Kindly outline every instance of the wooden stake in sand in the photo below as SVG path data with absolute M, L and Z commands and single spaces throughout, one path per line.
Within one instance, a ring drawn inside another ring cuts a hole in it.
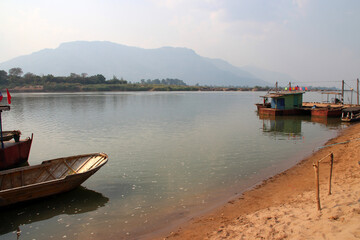
M 315 164 L 314 162 L 313 165 L 315 172 L 316 187 L 316 191 L 317 207 L 320 212 L 321 211 L 320 198 L 319 180 L 319 163 L 318 160 Z
M 331 195 L 331 184 L 332 176 L 333 164 L 334 156 L 332 152 L 330 156 L 331 157 L 330 162 L 330 169 L 329 184 L 329 190 L 328 195 Z

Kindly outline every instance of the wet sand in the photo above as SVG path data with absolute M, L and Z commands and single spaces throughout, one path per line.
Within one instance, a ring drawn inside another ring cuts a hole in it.
M 321 149 L 292 168 L 265 181 L 253 189 L 230 201 L 225 205 L 203 216 L 197 217 L 160 239 L 295 239 L 360 239 L 360 124 L 355 124 L 341 132 L 339 136 L 327 142 L 326 145 L 332 145 Z M 322 210 L 318 212 L 316 198 L 315 174 L 313 162 L 323 159 L 320 165 L 320 201 Z M 328 195 L 329 188 L 330 156 L 327 156 L 332 152 L 334 156 L 334 163 L 332 181 L 332 194 Z M 347 142 L 343 144 L 336 143 Z

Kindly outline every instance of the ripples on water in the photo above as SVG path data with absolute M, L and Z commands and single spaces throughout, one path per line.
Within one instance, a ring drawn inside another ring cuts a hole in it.
M 19 207 L 7 209 L 1 215 L 1 222 L 6 224 L 0 225 L 0 239 L 16 239 L 16 230 L 19 226 L 21 232 L 20 239 L 78 238 L 85 239 L 132 238 L 153 232 L 185 219 L 231 197 L 264 178 L 293 165 L 336 134 L 341 125 L 338 120 L 314 122 L 309 117 L 295 118 L 260 119 L 256 114 L 254 104 L 258 102 L 260 93 L 245 92 L 189 93 L 91 93 L 69 94 L 14 94 L 10 112 L 3 112 L 3 129 L 20 129 L 25 137 L 34 132 L 34 139 L 29 160 L 30 164 L 39 164 L 43 160 L 91 152 L 106 152 L 109 156 L 109 163 L 83 184 L 87 188 L 81 188 L 68 193 L 24 204 Z

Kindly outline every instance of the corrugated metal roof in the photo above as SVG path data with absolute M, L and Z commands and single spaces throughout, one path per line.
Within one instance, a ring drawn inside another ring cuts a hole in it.
M 269 93 L 264 96 L 262 96 L 260 97 L 267 98 L 275 98 L 291 95 L 303 94 L 306 92 L 302 91 L 281 91 L 283 92 Z

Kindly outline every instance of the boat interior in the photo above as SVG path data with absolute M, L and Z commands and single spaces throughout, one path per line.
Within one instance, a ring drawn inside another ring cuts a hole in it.
M 2 171 L 0 174 L 0 191 L 41 183 L 54 180 L 58 180 L 70 175 L 76 174 L 80 174 L 101 166 L 107 162 L 108 155 L 102 153 L 91 154 L 81 155 L 45 161 L 38 165 L 23 167 Z

